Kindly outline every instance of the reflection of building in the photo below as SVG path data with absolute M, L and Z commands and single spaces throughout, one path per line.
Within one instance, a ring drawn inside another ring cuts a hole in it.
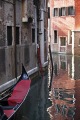
M 63 119 L 70 120 L 73 118 L 75 111 L 75 97 L 74 99 L 75 90 L 74 92 L 75 81 L 71 78 L 72 76 L 70 72 L 71 72 L 70 66 L 72 62 L 71 63 L 72 59 L 69 59 L 67 56 L 63 55 L 54 55 L 53 53 L 54 69 L 54 73 L 55 77 L 53 78 L 52 89 L 52 93 L 53 105 L 52 107 L 53 111 L 51 111 L 52 116 L 53 114 L 53 119 L 51 120 L 56 120 L 58 119 L 65 120 Z
M 33 84 L 32 83 L 28 94 L 26 98 L 25 96 L 25 100 L 20 107 L 19 110 L 18 109 L 16 113 L 15 111 L 15 115 L 14 115 L 12 120 L 14 119 L 15 120 L 49 120 L 49 116 L 47 111 L 47 107 L 48 107 L 52 104 L 47 100 L 49 100 L 48 97 L 49 97 L 48 84 L 48 75 L 46 72 L 44 78 L 41 77 L 37 78 L 36 77 L 33 79 L 32 80 L 36 82 Z M 38 82 L 37 80 L 38 78 Z
M 51 29 L 51 47 L 53 52 L 61 53 L 76 54 L 80 55 L 80 23 L 79 25 L 80 21 L 80 16 L 79 12 L 80 14 L 80 10 L 79 3 L 80 5 L 80 0 L 65 0 L 67 1 L 63 0 L 49 0 L 50 2 L 50 13 Z
M 51 120 L 59 120 L 57 119 L 65 120 L 63 119 L 68 120 L 79 120 L 80 118 L 80 104 L 79 106 L 80 100 L 80 64 L 79 66 L 80 62 L 80 57 L 60 55 L 57 55 L 53 54 L 54 70 L 54 76 L 52 86 L 52 94 L 51 98 L 53 101 L 53 105 L 50 110 L 50 114 L 53 116 Z M 55 69 L 57 70 L 56 75 L 55 73 Z M 55 67 L 56 65 L 57 67 L 57 68 Z
M 52 85 L 52 91 L 53 95 L 52 93 L 53 98 L 52 96 L 53 100 L 53 107 L 55 110 L 55 112 L 53 113 L 55 117 L 53 120 L 62 119 L 60 120 L 68 119 L 66 120 L 71 120 L 73 118 L 75 111 L 75 103 L 74 105 L 75 101 L 74 95 L 75 93 L 74 89 L 75 83 L 75 81 L 68 77 L 68 74 L 66 70 L 61 70 L 61 68 L 58 74 L 54 79 Z M 56 117 L 55 115 L 56 113 Z
M 58 55 L 56 54 L 52 54 L 53 58 L 54 70 L 54 75 L 58 75 L 58 74 L 60 70 L 64 70 L 67 71 L 69 77 L 74 80 L 80 79 L 80 57 L 78 56 L 73 56 L 75 55 L 71 56 L 67 56 L 63 54 L 58 54 Z
M 75 109 L 76 107 L 75 112 L 74 120 L 79 120 L 80 118 L 80 80 L 76 80 L 75 85 L 75 100 L 76 98 L 75 104 Z

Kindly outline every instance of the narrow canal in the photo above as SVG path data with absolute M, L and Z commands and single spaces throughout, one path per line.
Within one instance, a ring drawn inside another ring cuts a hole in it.
M 32 87 L 28 95 L 27 101 L 26 103 L 26 107 L 24 104 L 24 111 L 21 111 L 21 114 L 23 114 L 23 112 L 27 111 L 25 114 L 25 116 L 20 117 L 20 114 L 18 118 L 18 119 L 25 120 L 80 120 L 80 57 L 76 56 L 64 55 L 58 54 L 60 55 L 54 54 L 52 56 L 53 60 L 53 64 L 54 68 L 53 73 L 53 78 L 51 81 L 51 66 L 49 66 L 49 71 L 45 74 L 43 78 L 41 77 L 36 80 L 37 81 Z
M 60 55 L 54 54 L 52 54 L 53 64 L 53 76 L 51 80 L 51 76 L 52 74 L 51 71 L 51 64 L 49 64 L 48 70 L 43 77 L 41 77 L 35 78 L 36 82 L 32 85 L 31 90 L 30 90 L 26 100 L 23 104 L 19 110 L 19 111 L 12 120 L 80 120 L 80 57 L 76 56 L 64 55 L 58 54 Z

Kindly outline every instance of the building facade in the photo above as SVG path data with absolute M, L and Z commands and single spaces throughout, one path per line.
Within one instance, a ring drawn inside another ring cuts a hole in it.
M 14 78 L 15 78 L 17 74 L 18 77 L 21 73 L 21 68 L 22 62 L 25 67 L 27 71 L 31 74 L 35 73 L 39 68 L 38 69 L 37 58 L 37 44 L 40 44 L 40 52 L 42 67 L 45 67 L 47 64 L 47 26 L 48 28 L 47 19 L 47 0 L 7 0 L 0 0 L 0 72 L 1 84 L 13 79 Z
M 79 20 L 80 16 L 80 9 L 79 4 L 80 6 L 80 1 L 78 0 L 51 0 L 49 1 L 50 11 L 50 25 L 51 27 L 49 28 L 50 30 L 51 31 L 49 36 L 52 36 L 49 38 L 50 40 L 51 47 L 53 52 L 60 53 L 73 54 L 80 55 L 80 18 Z

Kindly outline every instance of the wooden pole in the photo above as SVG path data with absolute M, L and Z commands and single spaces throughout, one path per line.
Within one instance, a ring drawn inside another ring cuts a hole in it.
M 52 68 L 52 74 L 53 72 L 53 63 L 51 50 L 50 44 L 49 47 L 50 57 Z
M 49 90 L 51 90 L 52 81 L 53 77 L 53 62 L 51 50 L 51 46 L 49 44 L 49 50 L 51 63 L 52 70 L 51 73 L 51 78 L 50 83 Z

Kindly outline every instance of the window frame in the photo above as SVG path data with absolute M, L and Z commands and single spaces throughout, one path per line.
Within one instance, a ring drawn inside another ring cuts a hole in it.
M 0 8 L 2 8 L 2 0 L 0 0 Z
M 68 6 L 67 9 L 68 9 L 67 12 L 68 15 L 75 15 L 75 11 L 74 6 Z
M 72 31 L 70 29 L 68 32 L 68 44 L 71 45 L 72 45 Z
M 13 46 L 15 42 L 14 37 L 14 26 L 10 25 L 12 24 L 7 24 L 6 29 L 6 46 Z M 17 45 L 21 44 L 21 27 L 20 26 L 16 26 L 16 28 L 20 28 L 19 29 L 18 33 L 19 31 L 18 37 L 17 39 L 17 34 L 16 35 L 16 40 L 18 39 L 18 44 L 17 41 L 16 42 L 16 46 Z M 11 29 L 12 33 L 10 34 L 9 35 L 9 36 L 12 35 L 11 38 L 12 40 L 10 44 L 7 42 L 9 42 L 8 39 L 8 32 L 7 34 L 8 30 L 7 32 L 9 26 L 10 28 L 11 26 L 12 31 Z M 17 30 L 16 32 L 17 33 Z
M 14 30 L 12 29 L 12 26 L 9 26 L 9 25 L 7 26 L 7 46 L 12 46 L 12 42 L 13 42 L 13 34 L 12 33 L 14 32 L 12 30 Z M 8 37 L 11 37 L 8 39 Z M 9 30 L 11 28 L 11 30 Z M 10 38 L 10 41 L 9 41 Z M 9 28 L 9 29 L 8 28 Z M 9 31 L 8 30 L 9 30 Z M 10 33 L 9 33 L 10 32 Z
M 66 12 L 66 10 L 67 12 L 66 7 L 62 7 L 60 8 L 59 9 L 59 16 L 66 16 L 67 15 Z
M 54 44 L 57 44 L 58 42 L 58 31 L 56 30 L 53 31 L 53 37 L 54 35 L 53 40 L 54 38 Z M 55 34 L 55 32 L 56 32 L 56 33 Z
M 44 43 L 46 40 L 46 29 L 44 27 Z
M 77 46 L 80 46 L 80 37 L 79 40 L 79 45 Z
M 53 11 L 53 16 L 57 17 L 58 15 L 59 17 L 59 8 L 54 8 Z
M 20 34 L 17 35 L 17 32 L 21 33 L 19 31 L 20 31 L 20 27 L 18 26 L 16 26 L 16 45 L 19 45 L 20 41 L 19 43 L 20 38 Z M 17 42 L 18 39 L 18 44 Z M 18 31 L 17 30 L 18 27 Z M 17 36 L 18 36 L 18 37 L 17 38 Z
M 65 36 L 60 37 L 60 45 L 61 47 L 65 47 L 66 46 L 66 37 Z M 65 40 L 65 41 L 63 41 L 63 43 L 61 42 L 62 40 Z M 65 39 L 63 39 L 61 40 L 61 38 L 65 38 Z M 64 44 L 65 43 L 65 44 Z
M 35 43 L 35 28 L 33 26 L 32 31 L 32 43 Z M 33 34 L 34 34 L 34 35 L 33 36 Z

